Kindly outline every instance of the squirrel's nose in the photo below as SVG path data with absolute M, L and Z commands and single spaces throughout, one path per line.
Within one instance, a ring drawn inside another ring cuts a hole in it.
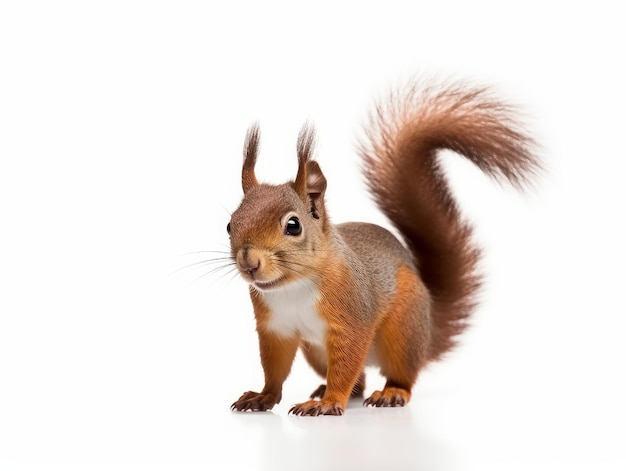
M 245 247 L 239 251 L 237 258 L 237 263 L 241 271 L 247 273 L 253 278 L 260 268 L 261 266 L 261 258 L 256 251 L 256 250 Z

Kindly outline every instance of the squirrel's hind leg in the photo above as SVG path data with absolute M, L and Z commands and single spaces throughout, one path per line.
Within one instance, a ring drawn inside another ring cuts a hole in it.
M 430 346 L 430 296 L 414 270 L 406 266 L 401 266 L 397 272 L 397 285 L 396 294 L 384 315 L 375 339 L 377 361 L 380 366 L 380 372 L 387 380 L 382 391 L 376 391 L 364 401 L 364 405 L 380 407 L 390 407 L 403 406 L 409 402 L 412 388 L 422 367 L 427 363 Z

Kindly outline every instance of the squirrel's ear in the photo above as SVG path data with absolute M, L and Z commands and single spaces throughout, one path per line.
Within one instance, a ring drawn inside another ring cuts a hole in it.
M 242 172 L 242 185 L 244 194 L 252 187 L 258 185 L 254 170 L 257 157 L 260 138 L 259 124 L 255 122 L 248 130 L 244 145 L 244 160 Z
M 317 220 L 324 213 L 324 195 L 327 183 L 325 178 L 317 162 L 311 159 L 315 142 L 315 131 L 313 127 L 310 123 L 305 123 L 300 132 L 298 138 L 297 152 L 299 165 L 294 185 L 295 190 L 303 201 L 310 201 L 311 205 L 310 212 Z
M 327 183 L 325 176 L 323 174 L 319 165 L 316 161 L 308 161 L 306 165 L 307 181 L 307 193 L 310 195 L 318 195 L 323 196 L 326 189 Z
M 327 185 L 326 179 L 322 172 L 320 167 L 316 161 L 309 161 L 306 163 L 307 193 L 312 205 L 311 210 L 312 215 L 316 218 L 320 218 L 320 213 L 324 213 L 324 196 Z

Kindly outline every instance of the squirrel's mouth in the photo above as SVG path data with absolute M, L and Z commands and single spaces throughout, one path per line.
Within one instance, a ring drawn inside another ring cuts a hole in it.
M 267 281 L 260 281 L 256 280 L 251 283 L 254 287 L 262 291 L 266 291 L 276 287 L 280 284 L 283 279 L 282 275 L 281 277 L 276 278 L 275 280 Z

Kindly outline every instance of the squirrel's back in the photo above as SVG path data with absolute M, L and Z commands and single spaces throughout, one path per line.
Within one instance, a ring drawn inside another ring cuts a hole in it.
M 338 233 L 358 258 L 368 278 L 374 286 L 379 297 L 391 297 L 395 291 L 395 277 L 397 269 L 401 264 L 415 269 L 414 261 L 412 255 L 399 240 L 388 230 L 375 224 L 362 222 L 348 222 L 337 225 Z

